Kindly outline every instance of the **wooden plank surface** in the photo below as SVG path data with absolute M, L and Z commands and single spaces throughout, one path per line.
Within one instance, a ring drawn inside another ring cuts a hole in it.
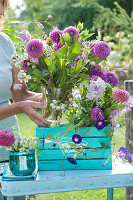
M 55 159 L 64 159 L 64 154 L 61 149 L 56 149 L 52 150 L 48 149 L 50 150 L 41 150 L 37 151 L 37 156 L 38 160 L 42 160 Z M 78 155 L 78 158 L 108 158 L 108 157 L 111 153 L 111 147 L 110 149 L 106 149 L 101 151 L 97 151 L 95 152 L 89 149 L 85 149 L 84 151 L 86 154 L 86 156 L 82 154 L 83 155 Z M 66 155 L 67 158 L 69 154 L 70 157 L 70 155 L 73 156 L 74 156 L 75 152 L 69 152 L 68 155 Z
M 104 168 L 103 164 L 106 162 L 107 159 L 85 160 L 78 160 L 77 158 L 76 162 L 77 160 L 77 165 L 73 164 L 72 165 L 69 161 L 65 160 L 61 161 L 63 160 L 45 160 L 41 161 L 43 160 L 38 161 L 38 169 L 41 170 L 48 170 L 53 171 L 58 170 L 56 171 L 61 170 L 84 170 L 88 169 L 86 170 L 92 169 L 94 170 L 99 169 L 97 170 L 102 169 L 112 169 L 112 160 L 110 159 Z

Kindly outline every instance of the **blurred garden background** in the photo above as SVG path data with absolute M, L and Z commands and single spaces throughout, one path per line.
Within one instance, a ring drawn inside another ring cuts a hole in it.
M 97 28 L 101 29 L 102 39 L 107 42 L 110 46 L 112 51 L 108 63 L 108 65 L 112 71 L 113 71 L 118 75 L 119 79 L 119 87 L 124 89 L 124 81 L 129 79 L 133 80 L 133 0 L 116 0 L 118 1 L 110 0 L 38 0 L 11 0 L 11 8 L 8 12 L 8 22 L 5 31 L 10 36 L 13 41 L 15 46 L 18 53 L 20 52 L 20 41 L 19 34 L 22 24 L 28 21 L 28 28 L 31 32 L 35 34 L 39 34 L 39 29 L 36 22 L 41 22 L 44 26 L 44 30 L 47 35 L 52 31 L 52 26 L 57 27 L 61 30 L 68 26 L 75 26 L 79 21 L 83 23 L 85 28 L 89 29 L 89 33 L 95 33 L 94 37 L 98 36 L 97 35 Z M 37 199 L 42 200 L 82 200 L 94 200 L 92 199 L 101 200 L 106 200 L 106 190 L 96 190 L 94 191 L 86 191 L 63 193 L 58 194 L 40 195 L 37 196 Z M 35 136 L 36 124 L 29 119 L 25 114 L 19 114 L 18 117 L 21 133 L 21 134 L 26 136 L 30 135 Z M 115 153 L 119 148 L 120 146 L 124 146 L 124 128 L 122 127 L 120 131 L 115 132 L 115 149 Z M 114 190 L 114 200 L 125 200 L 125 188 L 119 188 Z M 30 89 L 40 92 L 38 88 L 32 88 L 32 82 L 29 81 L 28 85 Z M 49 14 L 53 17 L 48 20 L 49 24 L 44 22 Z

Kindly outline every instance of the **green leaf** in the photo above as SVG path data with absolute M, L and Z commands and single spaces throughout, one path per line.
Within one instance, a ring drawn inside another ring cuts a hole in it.
M 80 32 L 83 28 L 83 23 L 79 22 L 77 26 L 77 28 L 79 31 Z
M 111 108 L 117 110 L 121 110 L 126 107 L 124 106 L 126 105 L 120 104 L 114 104 L 116 105 L 112 105 Z
M 74 45 L 72 49 L 72 53 L 80 54 L 81 50 L 81 45 L 78 40 L 75 45 Z
M 60 37 L 60 41 L 62 45 L 65 45 L 65 42 L 63 37 L 61 35 Z
M 64 34 L 64 39 L 67 44 L 70 45 L 72 43 L 72 39 L 70 35 L 67 33 Z
M 69 55 L 68 60 L 70 61 L 74 61 L 77 57 L 79 54 L 73 53 Z
M 110 128 L 107 129 L 103 131 L 106 133 L 107 137 L 111 138 L 114 132 L 114 130 Z
M 81 39 L 86 39 L 92 36 L 93 34 L 94 36 L 94 33 L 88 34 L 89 31 L 86 29 L 83 31 L 82 31 L 80 35 Z
M 64 46 L 57 52 L 60 53 L 62 56 L 60 57 L 62 57 L 64 56 L 62 55 L 66 55 L 68 51 L 68 46 Z
M 105 118 L 108 118 L 111 114 L 111 108 L 107 108 L 104 112 Z

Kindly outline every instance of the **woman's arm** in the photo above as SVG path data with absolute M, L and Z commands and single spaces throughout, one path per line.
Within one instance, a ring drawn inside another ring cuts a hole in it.
M 0 120 L 4 119 L 13 115 L 20 114 L 20 113 L 24 113 L 33 121 L 39 126 L 43 126 L 45 127 L 50 125 L 49 122 L 48 122 L 34 110 L 38 109 L 36 108 L 44 109 L 47 107 L 43 104 L 38 102 L 30 101 L 21 101 L 19 102 L 18 102 L 14 104 L 9 105 L 1 107 L 0 108 Z
M 12 73 L 13 81 L 13 85 L 14 83 L 16 84 L 20 84 L 22 85 L 21 89 L 15 90 L 14 91 L 13 86 L 12 84 L 11 90 L 11 94 L 14 101 L 15 102 L 23 101 L 28 100 L 36 101 L 37 102 L 41 102 L 42 100 L 42 93 L 37 93 L 29 91 L 28 90 L 27 86 L 24 80 L 23 79 L 20 83 L 20 80 L 18 78 L 18 74 L 20 70 L 19 68 L 15 66 L 15 62 L 13 65 Z

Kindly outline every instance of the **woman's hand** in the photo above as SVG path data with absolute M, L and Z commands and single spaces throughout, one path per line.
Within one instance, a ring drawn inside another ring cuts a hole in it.
M 28 101 L 23 101 L 16 103 L 19 104 L 20 112 L 20 113 L 24 113 L 33 121 L 39 126 L 43 126 L 46 127 L 50 126 L 50 123 L 47 121 L 40 115 L 35 111 L 38 108 L 43 109 L 47 108 L 46 107 L 43 103 L 31 101 L 27 100 Z

